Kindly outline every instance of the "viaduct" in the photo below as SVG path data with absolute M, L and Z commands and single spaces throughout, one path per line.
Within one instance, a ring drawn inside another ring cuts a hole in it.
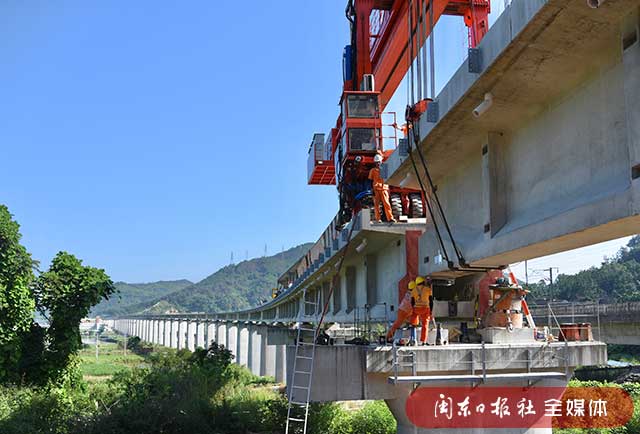
M 640 232 L 640 0 L 513 0 L 489 30 L 470 60 L 463 63 L 419 122 L 419 147 L 426 159 L 455 241 L 470 267 L 497 267 Z M 259 375 L 271 375 L 294 391 L 293 400 L 303 400 L 295 392 L 299 379 L 292 382 L 295 328 L 317 322 L 322 306 L 327 303 L 325 322 L 347 336 L 335 345 L 317 347 L 313 365 L 303 369 L 313 370 L 310 401 L 384 399 L 398 421 L 398 433 L 429 433 L 430 428 L 414 426 L 404 408 L 413 388 L 426 385 L 532 386 L 565 385 L 574 367 L 606 364 L 606 344 L 596 341 L 560 343 L 538 342 L 520 333 L 479 343 L 456 343 L 453 338 L 449 345 L 393 348 L 387 344 L 353 345 L 342 343 L 354 335 L 369 337 L 395 317 L 399 299 L 410 277 L 421 273 L 449 283 L 434 287 L 436 319 L 451 332 L 477 317 L 475 301 L 483 273 L 441 259 L 455 252 L 450 237 L 439 243 L 432 219 L 409 219 L 395 225 L 372 223 L 368 210 L 357 214 L 345 229 L 331 222 L 310 251 L 279 278 L 283 294 L 263 306 L 236 312 L 123 317 L 116 320 L 116 329 L 144 340 L 178 348 L 194 348 L 214 339 L 233 351 L 236 361 Z M 423 167 L 413 168 L 407 146 L 399 146 L 381 170 L 389 184 L 418 187 L 418 179 L 425 176 Z M 490 94 L 493 105 L 477 119 L 471 113 Z M 499 430 L 505 433 L 551 433 L 551 428 Z M 459 429 L 446 432 L 485 433 L 485 429 Z M 331 282 L 337 270 L 341 273 L 330 297 Z M 547 314 L 536 312 L 539 322 L 546 326 Z

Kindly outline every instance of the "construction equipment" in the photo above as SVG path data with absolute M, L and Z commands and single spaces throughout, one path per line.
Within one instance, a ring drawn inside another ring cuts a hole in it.
M 414 61 L 425 66 L 427 62 L 426 47 L 421 51 L 435 24 L 442 15 L 462 16 L 468 29 L 469 48 L 474 48 L 487 32 L 490 0 L 349 0 L 344 13 L 350 22 L 351 42 L 343 51 L 343 88 L 340 100 L 341 113 L 326 140 L 323 134 L 315 133 L 309 150 L 308 169 L 308 183 L 314 185 L 337 185 L 340 205 L 339 224 L 346 224 L 359 209 L 372 207 L 372 190 L 367 175 L 373 166 L 375 154 L 381 154 L 385 161 L 398 144 L 396 113 L 385 113 L 384 109 Z M 426 196 L 420 191 L 391 185 L 389 194 L 394 216 L 425 217 Z M 430 100 L 422 94 L 423 83 L 426 96 L 427 76 L 419 67 L 416 81 L 411 68 L 411 88 L 418 86 L 419 101 L 412 101 L 405 115 L 407 119 L 416 122 L 427 111 Z M 432 98 L 433 96 L 435 68 L 431 58 Z M 433 56 L 433 38 L 431 38 L 431 53 Z

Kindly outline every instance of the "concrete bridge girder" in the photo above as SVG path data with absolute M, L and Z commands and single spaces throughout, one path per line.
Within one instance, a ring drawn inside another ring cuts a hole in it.
M 610 1 L 597 10 L 589 9 L 582 0 L 514 1 L 496 22 L 479 47 L 485 68 L 480 75 L 469 73 L 465 63 L 437 97 L 440 118 L 438 123 L 420 122 L 421 145 L 455 238 L 469 262 L 474 265 L 499 266 L 637 233 L 640 228 L 639 210 L 640 114 L 640 43 L 624 44 L 631 34 L 639 32 L 638 0 Z M 432 226 L 428 227 L 420 242 L 421 274 L 446 273 L 446 264 L 433 261 L 441 249 Z M 390 183 L 397 184 L 413 171 L 407 161 L 395 156 L 389 163 Z M 488 91 L 492 93 L 494 103 L 489 111 L 476 120 L 470 113 Z M 446 241 L 446 250 L 453 255 L 451 243 Z

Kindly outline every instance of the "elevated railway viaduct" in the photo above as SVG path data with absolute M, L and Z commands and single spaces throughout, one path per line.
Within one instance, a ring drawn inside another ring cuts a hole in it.
M 425 156 L 456 243 L 471 267 L 496 267 L 640 232 L 640 0 L 608 0 L 594 10 L 583 0 L 514 0 L 488 31 L 470 63 L 467 59 L 439 94 L 427 115 L 419 122 L 419 147 Z M 476 319 L 475 292 L 480 276 L 471 269 L 442 259 L 454 251 L 450 237 L 438 241 L 432 218 L 411 220 L 393 225 L 373 223 L 366 209 L 341 230 L 332 221 L 309 252 L 278 279 L 284 293 L 264 306 L 237 312 L 120 317 L 115 323 L 118 330 L 159 344 L 191 349 L 213 339 L 233 350 L 237 361 L 260 375 L 273 375 L 289 387 L 300 386 L 292 379 L 295 327 L 316 321 L 326 302 L 325 324 L 340 324 L 342 331 L 384 327 L 395 317 L 400 295 L 410 277 L 419 274 L 451 280 L 451 286 L 435 286 L 435 317 L 448 330 Z M 385 344 L 317 346 L 310 400 L 385 399 L 398 421 L 398 433 L 431 432 L 428 428 L 414 426 L 404 410 L 407 399 L 416 385 L 462 385 L 467 384 L 524 386 L 565 385 L 574 367 L 606 363 L 606 345 L 601 342 L 546 343 L 526 339 L 522 342 L 473 343 L 394 349 Z M 401 145 L 382 167 L 388 183 L 418 188 L 417 178 L 425 176 L 423 166 L 413 169 L 407 147 Z M 477 119 L 471 113 L 490 93 L 492 106 Z M 550 432 L 550 428 L 502 430 L 506 432 Z M 411 365 L 401 367 L 396 358 L 411 355 Z M 330 292 L 333 276 L 339 270 L 338 284 Z M 454 432 L 479 433 L 483 429 L 461 429 Z

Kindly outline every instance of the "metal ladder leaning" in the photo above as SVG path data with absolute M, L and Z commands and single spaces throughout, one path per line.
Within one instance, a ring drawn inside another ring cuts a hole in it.
M 302 307 L 298 313 L 298 329 L 296 335 L 295 357 L 293 363 L 293 371 L 289 390 L 286 429 L 284 434 L 306 434 L 307 430 L 310 397 L 317 337 L 317 328 L 303 325 L 308 305 L 313 308 L 313 315 L 317 321 L 319 303 L 317 299 L 313 301 L 307 301 L 307 290 L 305 289 L 302 296 Z M 319 291 L 315 296 L 320 296 Z

